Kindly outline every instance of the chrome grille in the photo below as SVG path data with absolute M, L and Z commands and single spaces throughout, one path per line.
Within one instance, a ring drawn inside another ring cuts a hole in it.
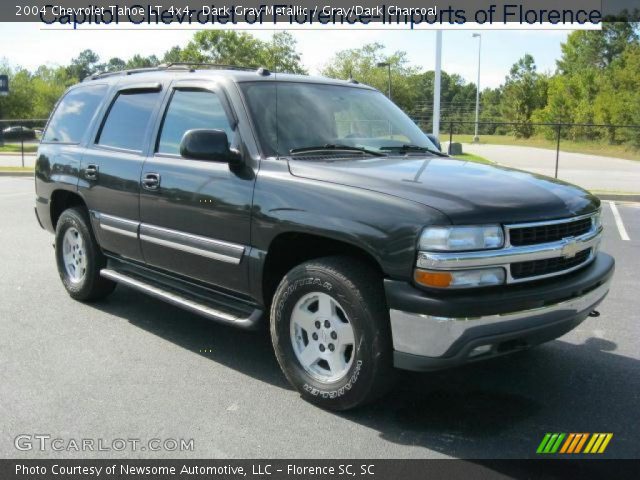
M 520 279 L 543 276 L 575 268 L 588 260 L 591 256 L 592 249 L 589 248 L 577 253 L 574 257 L 569 258 L 561 257 L 530 261 L 513 263 L 510 265 L 511 275 L 513 279 Z
M 509 236 L 511 245 L 516 246 L 522 246 L 546 243 L 557 241 L 566 238 L 579 236 L 590 231 L 592 227 L 592 221 L 591 217 L 587 217 L 572 221 L 566 221 L 558 223 L 548 223 L 535 226 L 515 227 L 509 229 Z

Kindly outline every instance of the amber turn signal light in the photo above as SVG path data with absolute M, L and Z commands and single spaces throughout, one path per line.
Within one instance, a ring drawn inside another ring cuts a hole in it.
M 424 270 L 416 269 L 414 273 L 414 280 L 419 284 L 429 287 L 433 287 L 444 288 L 449 287 L 451 283 L 453 278 L 451 272 L 428 271 Z

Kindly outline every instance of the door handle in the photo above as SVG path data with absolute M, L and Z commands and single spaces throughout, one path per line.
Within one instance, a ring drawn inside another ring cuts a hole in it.
M 160 183 L 160 175 L 157 173 L 148 173 L 144 175 L 144 176 L 141 182 L 144 189 L 149 190 L 158 190 Z
M 97 180 L 99 167 L 94 164 L 90 164 L 86 166 L 85 170 L 84 175 L 87 180 L 91 180 L 93 181 Z

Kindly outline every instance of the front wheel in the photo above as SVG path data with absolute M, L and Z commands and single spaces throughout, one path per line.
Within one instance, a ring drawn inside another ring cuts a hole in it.
M 381 275 L 367 264 L 354 259 L 343 257 L 328 257 L 307 262 L 294 268 L 284 277 L 274 296 L 271 311 L 271 337 L 278 361 L 289 382 L 310 402 L 331 410 L 345 410 L 371 401 L 384 393 L 392 380 L 391 347 L 388 315 L 385 304 Z

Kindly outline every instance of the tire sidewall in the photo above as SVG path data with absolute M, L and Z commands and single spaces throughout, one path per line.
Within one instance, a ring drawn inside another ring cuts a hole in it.
M 325 407 L 335 409 L 345 409 L 357 404 L 367 395 L 371 387 L 376 366 L 374 361 L 379 343 L 366 305 L 356 289 L 348 288 L 341 279 L 321 269 L 312 267 L 294 269 L 280 286 L 275 296 L 271 311 L 271 330 L 274 347 L 280 364 L 287 378 L 306 399 Z M 329 383 L 320 382 L 305 371 L 295 354 L 290 337 L 290 325 L 293 308 L 303 296 L 317 292 L 328 294 L 338 302 L 344 310 L 353 328 L 355 338 L 353 362 L 347 374 L 340 380 Z

